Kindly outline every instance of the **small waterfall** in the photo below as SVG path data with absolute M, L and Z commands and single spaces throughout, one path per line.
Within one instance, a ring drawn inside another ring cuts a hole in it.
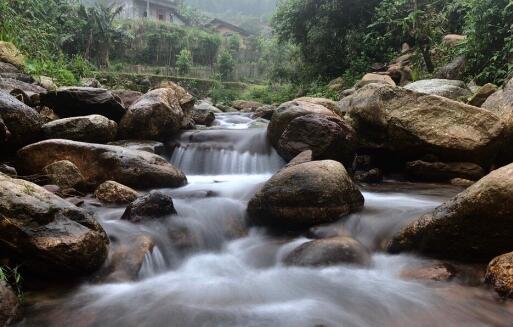
M 184 132 L 177 141 L 177 146 L 171 158 L 170 162 L 187 174 L 198 175 L 262 174 L 272 174 L 282 167 L 284 162 L 268 142 L 265 129 L 258 128 L 244 130 L 232 129 L 203 130 Z
M 151 252 L 145 255 L 143 263 L 139 272 L 139 278 L 144 279 L 153 276 L 158 273 L 165 271 L 166 267 L 167 267 L 165 259 L 163 255 L 158 246 L 155 246 Z

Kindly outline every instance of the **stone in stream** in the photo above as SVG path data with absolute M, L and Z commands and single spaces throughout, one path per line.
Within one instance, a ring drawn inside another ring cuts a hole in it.
M 438 207 L 431 213 L 425 215 L 403 228 L 390 242 L 388 248 L 389 252 L 396 253 L 415 251 L 431 256 L 439 258 L 473 262 L 487 262 L 496 256 L 513 250 L 513 186 L 513 164 L 494 171 L 447 202 Z
M 489 284 L 502 296 L 506 297 L 513 298 L 513 252 L 511 253 L 503 254 L 493 259 L 488 265 L 485 277 L 485 282 Z
M 267 120 L 271 120 L 273 115 L 277 108 L 276 106 L 270 105 L 264 105 L 264 106 L 257 108 L 253 114 L 251 118 L 254 119 L 262 118 Z
M 71 278 L 89 273 L 99 268 L 107 257 L 109 240 L 106 234 L 93 215 L 52 194 L 41 187 L 27 181 L 11 178 L 6 175 L 0 174 L 0 232 L 0 250 L 27 269 L 33 272 L 54 277 L 58 274 Z
M 348 123 L 337 117 L 320 114 L 309 114 L 295 118 L 291 121 L 279 139 L 276 149 L 283 158 L 288 161 L 304 151 L 308 150 L 312 150 L 314 159 L 331 159 L 339 161 L 347 165 L 352 163 L 355 154 L 356 142 L 356 136 L 354 130 Z
M 117 122 L 122 118 L 126 111 L 118 98 L 114 97 L 112 93 L 106 89 L 86 87 L 61 87 L 54 91 L 49 92 L 41 96 L 41 103 L 46 106 L 51 108 L 59 117 L 63 118 L 92 115 L 96 114 L 104 116 Z
M 400 275 L 402 278 L 411 279 L 421 280 L 442 282 L 446 282 L 451 280 L 455 278 L 458 274 L 456 268 L 449 264 L 445 263 L 438 263 L 436 264 L 426 264 L 419 267 L 408 267 L 401 271 Z
M 479 89 L 473 96 L 469 101 L 469 104 L 477 107 L 481 107 L 486 101 L 486 100 L 496 92 L 498 91 L 498 89 L 496 85 L 489 83 L 479 88 Z
M 442 97 L 418 93 L 402 88 L 376 84 L 370 84 L 341 101 L 347 110 L 357 134 L 361 147 L 375 151 L 390 151 L 408 158 L 414 157 L 418 158 L 427 153 L 431 153 L 439 157 L 440 161 L 465 161 L 479 163 L 488 163 L 492 162 L 503 141 L 504 126 L 499 117 L 487 110 L 471 106 Z
M 195 124 L 200 125 L 211 126 L 215 119 L 215 115 L 212 111 L 204 109 L 200 109 L 194 108 L 192 111 L 192 118 Z
M 94 193 L 95 197 L 102 202 L 106 203 L 121 204 L 127 204 L 137 199 L 139 195 L 138 192 L 128 187 L 116 182 L 112 181 L 107 181 L 98 186 Z
M 335 221 L 342 216 L 361 209 L 364 203 L 364 198 L 349 176 L 343 165 L 335 161 L 328 160 L 307 162 L 283 169 L 273 176 L 249 202 L 247 210 L 251 222 L 258 225 L 262 225 L 278 229 L 303 229 L 316 225 Z
M 165 81 L 160 84 L 159 88 L 165 88 L 173 90 L 180 106 L 186 115 L 187 115 L 190 110 L 194 107 L 195 103 L 194 97 L 190 94 L 181 86 L 176 83 L 169 81 Z
M 432 79 L 428 80 L 422 80 L 411 83 L 405 86 L 406 89 L 417 92 L 427 94 L 440 96 L 454 100 L 459 100 L 471 96 L 472 94 L 463 81 L 443 79 Z
M 176 135 L 185 123 L 186 117 L 180 105 L 179 97 L 173 89 L 169 88 L 162 88 L 153 90 L 142 96 L 128 108 L 127 112 L 119 124 L 119 132 L 120 138 L 131 139 L 141 139 L 158 140 Z
M 30 145 L 18 151 L 18 155 L 21 164 L 26 171 L 35 174 L 40 173 L 44 167 L 56 161 L 65 160 L 71 161 L 79 168 L 87 183 L 94 185 L 98 185 L 108 180 L 112 180 L 131 187 L 138 188 L 177 187 L 184 185 L 187 181 L 185 175 L 162 157 L 143 151 L 132 150 L 117 146 L 94 144 L 59 139 L 57 140 L 48 140 Z
M 0 133 L 0 136 L 5 135 L 4 138 L 0 137 L 0 145 L 6 144 L 7 148 L 12 149 L 16 149 L 41 139 L 41 128 L 43 121 L 38 112 L 24 104 L 14 97 L 6 93 L 0 92 L 0 125 L 6 126 L 4 127 L 0 126 L 0 130 L 6 130 Z
M 277 147 L 279 140 L 291 121 L 299 117 L 311 114 L 321 114 L 327 116 L 340 117 L 327 108 L 321 105 L 302 101 L 290 101 L 279 106 L 274 113 L 268 127 L 267 132 L 268 138 L 273 146 Z
M 47 123 L 42 126 L 43 134 L 49 139 L 65 139 L 77 141 L 96 143 L 105 143 L 115 140 L 118 128 L 117 123 L 101 115 L 88 115 L 90 116 L 73 117 L 55 120 Z
M 137 223 L 147 219 L 161 218 L 176 214 L 177 213 L 174 207 L 173 199 L 168 195 L 158 191 L 151 191 L 150 193 L 135 200 L 127 207 L 121 218 L 123 220 L 128 220 L 132 222 Z
M 352 238 L 343 236 L 333 238 L 314 240 L 303 244 L 294 250 L 284 258 L 284 263 L 290 266 L 311 266 L 315 267 L 322 266 L 329 266 L 343 264 L 368 265 L 371 260 L 368 250 L 359 242 Z
M 6 285 L 4 281 L 0 281 L 0 326 L 6 327 L 7 326 L 12 326 L 17 319 L 20 306 L 19 299 L 16 295 L 8 285 Z
M 237 100 L 232 103 L 233 108 L 234 108 L 241 112 L 247 113 L 251 112 L 255 112 L 256 110 L 257 109 L 263 106 L 263 104 L 259 102 L 253 101 L 241 100 Z
M 44 173 L 52 184 L 54 184 L 63 189 L 70 188 L 81 188 L 85 182 L 84 177 L 76 165 L 71 162 L 67 160 L 60 160 L 52 163 L 44 167 L 43 170 Z
M 485 175 L 484 169 L 480 166 L 474 163 L 458 162 L 451 162 L 447 163 L 441 162 L 429 162 L 418 160 L 419 161 L 408 162 L 406 163 L 405 172 L 411 179 L 422 181 L 448 181 L 455 178 L 461 178 L 469 180 L 478 180 Z

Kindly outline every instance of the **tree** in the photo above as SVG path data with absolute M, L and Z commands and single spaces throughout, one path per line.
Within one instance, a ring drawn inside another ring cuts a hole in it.
M 218 60 L 218 65 L 220 74 L 223 80 L 229 80 L 232 76 L 232 75 L 234 68 L 235 63 L 233 58 L 229 51 L 225 49 L 220 54 Z
M 192 55 L 190 51 L 186 49 L 182 49 L 177 57 L 177 61 L 176 63 L 178 70 L 178 71 L 181 75 L 185 75 L 189 73 L 191 69 L 192 65 Z
M 97 63 L 100 68 L 110 66 L 110 51 L 114 43 L 126 35 L 123 30 L 114 25 L 114 20 L 122 11 L 123 7 L 115 4 L 108 5 L 103 2 L 98 2 L 96 6 L 91 11 L 90 16 L 93 20 L 95 24 L 94 27 L 94 35 L 96 46 Z

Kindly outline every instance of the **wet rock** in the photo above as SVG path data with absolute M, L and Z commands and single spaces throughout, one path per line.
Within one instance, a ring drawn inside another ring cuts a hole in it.
M 436 263 L 438 264 L 425 265 L 418 267 L 407 268 L 400 273 L 401 277 L 408 279 L 413 279 L 422 280 L 443 282 L 447 282 L 453 279 L 457 276 L 457 272 L 456 268 L 449 264 L 443 263 Z
M 148 194 L 138 198 L 129 205 L 121 218 L 123 220 L 128 220 L 135 223 L 145 220 L 165 217 L 176 214 L 172 198 L 170 196 L 158 191 L 153 191 Z
M 135 237 L 129 242 L 121 244 L 113 250 L 113 251 L 109 264 L 105 270 L 106 275 L 105 280 L 107 282 L 121 282 L 134 281 L 138 279 L 138 276 L 144 262 L 145 257 L 151 254 L 156 243 L 149 236 L 143 235 Z
M 312 150 L 314 159 L 333 159 L 348 164 L 352 163 L 355 154 L 356 144 L 356 136 L 354 131 L 350 125 L 341 119 L 333 116 L 328 116 L 321 114 L 308 114 L 294 119 L 290 122 L 285 130 L 280 137 L 276 148 L 281 156 L 286 160 L 290 160 L 302 152 L 308 150 Z
M 250 201 L 247 209 L 251 222 L 257 224 L 279 229 L 301 229 L 324 223 L 335 221 L 342 216 L 361 209 L 364 203 L 364 198 L 349 176 L 343 165 L 334 161 L 327 160 L 309 162 L 292 166 L 282 170 L 272 177 Z
M 293 266 L 329 266 L 343 264 L 347 264 L 368 265 L 371 260 L 370 256 L 367 250 L 362 244 L 350 237 L 337 237 L 325 239 L 315 240 L 303 244 L 291 252 L 284 260 L 285 264 Z
M 496 256 L 513 250 L 513 240 L 511 236 L 513 232 L 513 165 L 509 165 L 492 172 L 458 195 L 435 209 L 432 213 L 424 215 L 407 226 L 393 238 L 389 245 L 389 252 L 396 253 L 411 251 L 417 251 L 424 254 L 440 258 L 454 259 L 460 261 L 487 262 Z
M 290 101 L 292 102 L 287 102 L 279 106 L 276 110 L 268 126 L 267 135 L 272 144 L 276 147 L 281 136 L 288 126 L 289 123 L 296 118 L 310 114 L 320 114 L 328 116 L 337 117 L 337 115 L 327 108 L 321 105 L 300 101 Z
M 489 83 L 479 88 L 479 89 L 473 96 L 469 101 L 469 104 L 473 106 L 480 107 L 485 103 L 488 98 L 498 90 L 497 86 L 493 84 Z
M 0 41 L 0 61 L 6 63 L 10 64 L 20 69 L 22 69 L 25 65 L 25 57 L 12 43 L 8 42 Z
M 1 173 L 5 174 L 11 177 L 17 177 L 17 172 L 15 168 L 5 164 L 0 164 L 0 173 Z
M 382 171 L 378 168 L 374 168 L 367 171 L 356 171 L 354 175 L 354 179 L 359 182 L 364 183 L 376 184 L 382 182 L 384 177 Z
M 447 163 L 441 162 L 427 162 L 419 160 L 417 161 L 407 162 L 406 165 L 405 170 L 408 176 L 412 179 L 422 181 L 448 181 L 455 178 L 461 178 L 469 180 L 478 180 L 484 176 L 485 172 L 483 168 L 477 164 L 464 162 L 451 162 Z
M 502 255 L 495 258 L 490 262 L 487 268 L 485 279 L 486 283 L 490 284 L 500 295 L 506 297 L 513 298 L 513 253 L 509 253 Z
M 94 193 L 95 197 L 102 202 L 106 203 L 121 204 L 127 204 L 132 202 L 137 199 L 139 195 L 138 192 L 128 187 L 116 182 L 112 181 L 107 181 L 98 186 Z
M 50 182 L 58 186 L 63 189 L 81 187 L 84 183 L 84 177 L 79 169 L 76 165 L 71 162 L 67 160 L 60 160 L 52 163 L 44 167 L 43 170 L 44 174 L 46 175 Z
M 431 79 L 429 80 L 422 80 L 408 84 L 404 87 L 409 90 L 421 93 L 440 96 L 454 100 L 457 100 L 471 96 L 471 92 L 463 81 L 443 79 Z
M 101 115 L 88 115 L 90 116 L 74 117 L 55 120 L 43 125 L 42 128 L 44 135 L 49 139 L 65 139 L 77 141 L 96 143 L 106 143 L 112 141 L 116 138 L 117 130 L 117 123 Z
M 286 168 L 300 164 L 313 161 L 313 154 L 312 150 L 307 150 L 302 152 L 295 157 L 288 163 L 286 165 L 284 168 Z
M 356 89 L 362 88 L 363 87 L 369 84 L 374 83 L 383 84 L 387 84 L 392 86 L 396 86 L 396 84 L 392 78 L 388 75 L 384 74 L 368 73 L 355 85 Z
M 361 144 L 371 149 L 378 149 L 396 152 L 407 157 L 420 157 L 426 153 L 431 153 L 439 157 L 440 161 L 450 161 L 489 162 L 494 158 L 502 141 L 501 135 L 505 127 L 498 117 L 486 110 L 464 104 L 441 97 L 418 93 L 401 88 L 396 88 L 386 85 L 370 84 L 341 101 L 346 107 Z
M 475 181 L 459 178 L 454 178 L 450 180 L 451 185 L 452 185 L 460 187 L 467 188 L 471 186 L 475 183 Z
M 121 140 L 119 141 L 111 142 L 107 143 L 110 145 L 121 146 L 121 147 L 133 150 L 144 151 L 162 156 L 168 153 L 165 146 L 162 142 L 147 140 Z
M 60 192 L 61 190 L 61 189 L 58 185 L 50 184 L 48 185 L 44 185 L 43 188 L 47 191 L 53 194 L 56 194 Z
M 334 113 L 338 115 L 340 115 L 341 108 L 340 107 L 338 102 L 330 99 L 325 98 L 307 97 L 303 97 L 296 99 L 293 101 L 305 102 L 313 104 L 322 106 L 328 109 Z
M 465 56 L 459 56 L 455 58 L 455 59 L 439 69 L 439 71 L 434 76 L 439 79 L 454 80 L 461 80 L 464 76 L 467 61 Z
M 257 108 L 252 116 L 253 119 L 261 118 L 269 120 L 271 120 L 273 115 L 277 108 L 276 106 L 270 105 L 265 105 L 261 107 Z
M 0 119 L 5 127 L 5 131 L 1 134 L 5 134 L 4 139 L 7 139 L 6 144 L 8 148 L 15 149 L 34 142 L 40 139 L 41 135 L 42 118 L 35 110 L 29 107 L 12 96 L 4 93 L 0 92 Z M 2 138 L 0 138 L 0 145 L 2 142 Z
M 54 91 L 41 96 L 41 103 L 46 106 L 50 107 L 59 117 L 64 118 L 99 114 L 117 122 L 119 121 L 126 111 L 122 104 L 115 98 L 111 92 L 105 89 L 85 87 L 62 87 Z
M 192 118 L 195 124 L 200 125 L 211 126 L 215 119 L 215 115 L 214 112 L 207 110 L 200 109 L 194 108 L 192 111 Z
M 26 147 L 18 151 L 18 156 L 25 169 L 32 173 L 40 173 L 44 167 L 56 161 L 63 160 L 70 160 L 77 166 L 82 173 L 87 183 L 98 185 L 108 180 L 112 180 L 131 187 L 138 188 L 175 187 L 184 185 L 187 181 L 185 175 L 161 157 L 144 151 L 131 150 L 116 146 L 85 143 L 66 140 L 46 140 Z
M 14 96 L 21 101 L 31 107 L 38 105 L 40 102 L 40 98 L 42 95 L 47 93 L 47 90 L 37 85 L 28 83 L 14 79 L 10 78 L 0 78 L 0 89 Z
M 8 286 L 2 281 L 0 284 L 0 326 L 11 326 L 17 319 L 19 312 L 20 305 L 18 297 L 16 295 L 9 286 Z
M 46 107 L 42 106 L 44 107 L 39 107 L 39 111 L 38 111 L 42 119 L 44 124 L 45 124 L 52 121 L 60 119 L 50 108 Z
M 125 108 L 128 108 L 142 96 L 143 96 L 143 93 L 136 91 L 120 89 L 116 90 L 111 91 L 114 97 L 116 97 L 120 99 Z
M 263 104 L 255 101 L 237 100 L 232 103 L 233 108 L 234 108 L 242 112 L 254 112 L 259 108 L 263 106 Z
M 153 90 L 139 98 L 135 103 L 130 106 L 126 114 L 121 121 L 119 127 L 119 134 L 121 138 L 130 139 L 143 139 L 158 140 L 173 136 L 181 129 L 185 116 L 180 104 L 178 96 L 172 88 L 162 88 Z
M 220 109 L 216 107 L 209 102 L 205 100 L 201 100 L 194 105 L 194 109 L 205 110 L 210 111 L 214 113 L 221 113 L 224 112 Z
M 63 273 L 65 277 L 75 277 L 89 273 L 99 268 L 107 257 L 109 241 L 106 234 L 90 213 L 77 207 L 34 184 L 23 180 L 13 179 L 0 173 L 0 192 L 2 196 L 0 200 L 0 248 L 25 268 L 37 273 L 54 277 L 58 274 Z

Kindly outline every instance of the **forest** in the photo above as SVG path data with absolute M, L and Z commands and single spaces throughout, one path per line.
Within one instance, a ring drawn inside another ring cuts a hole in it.
M 513 310 L 513 0 L 0 0 L 0 327 L 489 327 L 512 327 Z

